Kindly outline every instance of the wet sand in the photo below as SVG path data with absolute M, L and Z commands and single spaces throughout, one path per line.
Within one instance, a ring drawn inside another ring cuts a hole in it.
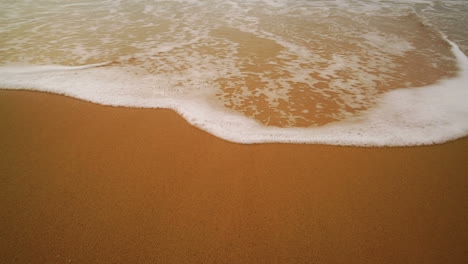
M 226 142 L 189 125 L 180 117 L 170 110 L 117 108 L 98 105 L 62 96 L 35 92 L 0 90 L 0 263 L 307 263 L 467 263 L 468 212 L 467 207 L 468 138 L 435 146 L 400 148 L 365 148 L 307 145 L 269 144 L 243 145 Z

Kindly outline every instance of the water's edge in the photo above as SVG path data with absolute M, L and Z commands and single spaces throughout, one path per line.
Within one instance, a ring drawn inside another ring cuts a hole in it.
M 468 98 L 468 90 L 464 86 L 468 81 L 468 59 L 453 42 L 446 40 L 452 45 L 452 50 L 458 61 L 460 72 L 457 78 L 443 81 L 426 87 L 396 90 L 386 93 L 380 98 L 377 106 L 367 111 L 361 116 L 345 121 L 331 123 L 320 127 L 308 128 L 282 128 L 265 126 L 240 114 L 217 107 L 202 95 L 188 98 L 128 98 L 123 94 L 105 95 L 106 87 L 119 84 L 123 79 L 115 78 L 115 72 L 109 73 L 109 68 L 104 67 L 107 63 L 74 67 L 52 65 L 48 66 L 11 67 L 0 67 L 0 89 L 31 90 L 55 93 L 99 104 L 126 107 L 161 108 L 172 109 L 183 117 L 191 124 L 211 134 L 228 141 L 247 144 L 258 143 L 298 143 L 361 146 L 409 146 L 438 144 L 457 139 L 468 135 L 468 108 L 459 98 Z M 28 79 L 22 78 L 24 74 L 28 75 Z

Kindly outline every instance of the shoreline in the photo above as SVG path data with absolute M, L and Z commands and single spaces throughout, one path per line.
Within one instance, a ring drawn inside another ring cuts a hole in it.
M 438 145 L 407 147 L 356 147 L 279 143 L 241 144 L 225 141 L 192 126 L 172 110 L 127 108 L 104 106 L 64 96 L 40 92 L 0 90 L 0 118 L 4 121 L 0 129 L 0 167 L 1 175 L 0 224 L 2 237 L 0 262 L 9 263 L 313 263 L 464 263 L 468 213 L 462 207 L 466 201 L 468 137 Z

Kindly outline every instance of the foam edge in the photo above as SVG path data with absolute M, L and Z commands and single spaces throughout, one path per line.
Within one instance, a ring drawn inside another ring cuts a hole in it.
M 139 80 L 135 80 L 130 77 L 119 67 L 105 66 L 109 63 L 87 65 L 71 67 L 57 65 L 12 67 L 4 66 L 0 67 L 0 89 L 29 90 L 55 93 L 105 105 L 144 108 L 167 108 L 176 111 L 191 124 L 211 134 L 228 141 L 245 144 L 270 143 L 322 144 L 352 146 L 409 146 L 438 144 L 457 139 L 468 135 L 468 104 L 465 103 L 468 98 L 468 90 L 464 87 L 468 82 L 468 59 L 456 44 L 447 39 L 457 60 L 460 71 L 459 76 L 453 79 L 441 81 L 433 85 L 417 88 L 395 90 L 382 95 L 376 106 L 358 117 L 349 120 L 331 123 L 320 127 L 308 128 L 289 128 L 267 127 L 238 113 L 214 105 L 207 96 L 175 97 L 162 94 L 150 96 L 129 92 L 128 86 L 138 90 Z M 146 80 L 149 84 L 152 80 Z

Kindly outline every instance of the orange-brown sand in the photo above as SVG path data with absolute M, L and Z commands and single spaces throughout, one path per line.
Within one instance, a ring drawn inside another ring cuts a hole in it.
M 184 119 L 170 110 L 117 108 L 98 105 L 57 95 L 33 92 L 1 90 L 0 98 L 0 263 L 317 263 L 439 263 L 444 264 L 467 263 L 468 213 L 467 206 L 468 138 L 436 146 L 397 148 L 369 148 L 276 144 L 243 145 L 226 142 L 189 125 Z

